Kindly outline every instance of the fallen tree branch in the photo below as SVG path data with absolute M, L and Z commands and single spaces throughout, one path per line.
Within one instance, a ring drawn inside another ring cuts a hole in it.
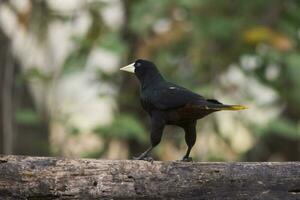
M 144 161 L 118 160 L 75 159 L 44 157 L 6 156 L 0 156 L 0 199 L 122 199 L 138 199 L 142 198 L 149 199 L 300 199 L 300 162 L 266 163 L 208 163 L 196 162 L 192 163 L 176 162 L 157 162 L 151 163 Z

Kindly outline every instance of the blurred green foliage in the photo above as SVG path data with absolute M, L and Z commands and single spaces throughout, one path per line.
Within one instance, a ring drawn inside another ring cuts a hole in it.
M 117 116 L 116 116 L 114 120 L 110 125 L 106 126 L 101 126 L 95 129 L 94 132 L 99 134 L 101 136 L 108 139 L 111 138 L 116 138 L 124 140 L 128 140 L 133 139 L 137 140 L 138 142 L 145 143 L 146 139 L 147 139 L 146 134 L 146 132 L 144 128 L 136 118 L 136 117 L 129 115 L 125 114 L 121 114 Z
M 31 125 L 35 125 L 41 122 L 40 115 L 39 117 L 38 113 L 32 110 L 26 109 L 22 109 L 24 110 L 18 110 L 15 115 L 16 120 L 18 123 L 25 124 L 30 126 Z

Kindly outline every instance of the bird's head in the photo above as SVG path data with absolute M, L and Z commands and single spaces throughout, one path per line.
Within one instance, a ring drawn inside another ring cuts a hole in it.
M 120 69 L 120 70 L 129 72 L 135 74 L 141 82 L 143 82 L 145 78 L 146 79 L 158 77 L 162 77 L 161 76 L 155 65 L 155 64 L 150 61 L 141 59 L 139 59 L 132 63 Z

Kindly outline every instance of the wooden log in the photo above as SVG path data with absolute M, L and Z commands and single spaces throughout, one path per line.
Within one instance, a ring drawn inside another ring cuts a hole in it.
M 164 162 L 156 161 L 152 163 L 144 161 L 118 160 L 74 159 L 46 157 L 6 156 L 0 156 L 0 199 L 223 199 L 263 199 L 267 200 L 272 199 L 300 199 L 300 162 L 287 162 L 277 163 L 273 162 L 255 163 L 222 162 L 218 163 L 200 162 L 184 163 L 186 162 Z

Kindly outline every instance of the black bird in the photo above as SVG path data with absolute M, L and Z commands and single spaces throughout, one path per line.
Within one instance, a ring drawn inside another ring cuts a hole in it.
M 185 138 L 188 148 L 186 153 L 182 160 L 183 161 L 192 161 L 192 157 L 189 157 L 190 152 L 196 141 L 196 126 L 197 120 L 202 118 L 211 113 L 222 110 L 242 110 L 247 108 L 245 106 L 237 105 L 225 105 L 214 99 L 207 99 L 200 95 L 192 92 L 185 88 L 165 80 L 158 70 L 154 63 L 146 60 L 138 59 L 135 62 L 120 69 L 121 70 L 134 73 L 139 80 L 141 86 L 140 89 L 140 96 L 141 104 L 145 111 L 150 115 L 151 121 L 151 147 L 148 149 L 138 157 L 134 158 L 140 160 L 153 160 L 148 155 L 152 149 L 160 143 L 163 131 L 165 125 L 175 125 L 183 128 L 185 132 Z

